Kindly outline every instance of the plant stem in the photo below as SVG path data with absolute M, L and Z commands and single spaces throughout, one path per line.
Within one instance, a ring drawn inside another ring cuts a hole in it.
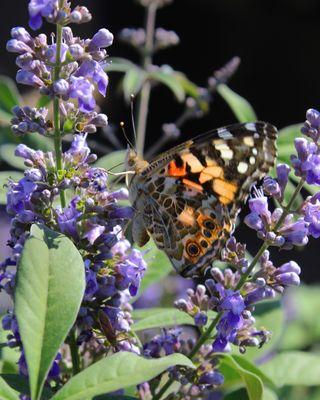
M 240 290 L 246 281 L 248 277 L 251 273 L 254 267 L 261 257 L 265 250 L 267 250 L 269 246 L 269 242 L 264 242 L 254 258 L 246 271 L 241 277 L 235 289 L 236 290 Z M 286 207 L 284 209 L 282 214 L 274 228 L 274 232 L 277 232 L 278 230 L 281 226 L 287 216 L 290 212 L 293 203 L 300 192 L 304 184 L 305 180 L 301 179 L 294 192 Z
M 206 331 L 202 334 L 189 355 L 189 358 L 192 360 L 197 354 L 202 345 L 208 340 L 212 332 L 222 317 L 223 313 L 218 313 L 216 317 L 212 322 Z M 251 262 L 246 272 L 242 276 L 235 289 L 236 290 L 240 290 L 244 284 L 265 250 L 267 250 L 270 244 L 268 242 L 264 242 L 260 248 Z M 277 223 L 274 229 L 275 232 L 280 228 L 286 217 L 290 212 L 291 207 L 302 188 L 306 180 L 301 179 L 294 192 Z M 174 382 L 175 381 L 173 378 L 169 378 L 167 382 L 162 387 L 158 393 L 153 397 L 153 400 L 160 400 L 162 397 Z
M 61 171 L 62 169 L 62 144 L 60 124 L 60 100 L 58 96 L 55 96 L 53 102 L 54 131 L 54 144 L 56 159 L 56 172 Z M 62 35 L 62 26 L 59 24 L 57 24 L 56 37 L 56 57 L 53 76 L 53 81 L 55 82 L 60 79 L 61 61 L 61 57 Z M 65 198 L 65 194 L 62 189 L 60 192 L 60 199 L 62 208 L 64 208 L 66 204 Z
M 212 332 L 218 323 L 222 315 L 222 313 L 218 313 L 217 315 L 208 328 L 202 334 L 192 350 L 188 357 L 192 360 L 197 354 L 202 345 L 208 340 Z M 158 393 L 153 397 L 153 400 L 160 400 L 161 398 L 174 382 L 175 381 L 173 378 L 169 378 L 167 382 L 162 387 Z
M 76 331 L 74 327 L 70 332 L 69 336 L 69 340 L 68 342 L 70 350 L 71 356 L 72 361 L 73 375 L 75 375 L 80 372 L 80 361 L 78 349 L 78 346 L 76 342 Z
M 139 101 L 138 112 L 137 135 L 137 142 L 136 144 L 137 154 L 142 157 L 143 156 L 145 140 L 147 121 L 149 104 L 151 88 L 151 83 L 147 80 L 143 85 Z M 143 50 L 142 57 L 142 65 L 145 71 L 148 72 L 150 67 L 152 64 L 152 58 L 154 47 L 154 38 L 155 26 L 157 7 L 156 3 L 152 3 L 148 6 L 147 10 L 145 27 L 146 33 L 146 42 Z

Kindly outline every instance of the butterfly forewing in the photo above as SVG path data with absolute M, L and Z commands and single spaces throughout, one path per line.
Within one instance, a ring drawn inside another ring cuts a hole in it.
M 129 188 L 131 201 L 136 210 L 134 222 L 134 235 L 138 242 L 142 236 L 147 241 L 146 231 L 152 236 L 158 247 L 166 251 L 175 269 L 184 276 L 197 276 L 218 257 L 221 249 L 234 227 L 237 214 L 248 196 L 251 186 L 262 178 L 274 164 L 276 153 L 276 141 L 277 131 L 272 125 L 261 122 L 234 125 L 207 133 L 174 148 L 158 157 L 134 177 Z

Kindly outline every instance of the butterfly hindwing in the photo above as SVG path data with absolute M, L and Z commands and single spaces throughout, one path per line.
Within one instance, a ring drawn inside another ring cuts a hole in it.
M 219 129 L 196 138 L 174 148 L 159 156 L 142 171 L 134 177 L 130 186 L 135 185 L 137 196 L 132 200 L 137 211 L 133 229 L 142 236 L 148 232 L 153 238 L 158 247 L 165 250 L 177 272 L 186 276 L 196 276 L 217 258 L 223 245 L 234 228 L 236 216 L 248 196 L 251 186 L 265 175 L 274 164 L 276 153 L 276 130 L 272 125 L 262 122 L 239 124 Z

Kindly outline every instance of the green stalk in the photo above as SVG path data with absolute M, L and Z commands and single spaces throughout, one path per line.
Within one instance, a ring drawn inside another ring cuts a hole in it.
M 56 172 L 61 171 L 62 169 L 62 143 L 60 123 L 60 100 L 58 96 L 55 96 L 53 102 L 53 108 L 54 130 L 54 144 L 56 159 Z M 62 26 L 59 24 L 57 24 L 56 37 L 56 57 L 53 76 L 53 81 L 55 82 L 60 79 L 61 65 L 61 57 L 62 35 Z M 60 199 L 62 208 L 66 207 L 65 194 L 63 190 L 60 193 Z
M 74 327 L 69 334 L 69 339 L 68 344 L 69 344 L 72 362 L 73 375 L 75 375 L 80 372 L 81 368 L 80 367 L 80 361 L 78 349 L 78 346 L 76 342 L 76 331 Z
M 194 347 L 188 357 L 192 360 L 194 359 L 202 345 L 210 338 L 212 332 L 219 322 L 223 314 L 224 313 L 218 313 L 216 317 L 212 322 L 208 328 L 202 333 Z M 253 259 L 249 266 L 247 270 L 242 276 L 235 289 L 236 290 L 241 290 L 247 279 L 257 263 L 264 252 L 269 246 L 268 242 L 264 242 Z M 306 180 L 301 179 L 294 192 L 290 200 L 285 208 L 274 229 L 275 233 L 280 228 L 286 217 L 290 212 L 292 206 L 296 198 L 300 192 Z M 171 377 L 162 387 L 158 393 L 153 397 L 153 400 L 160 400 L 174 382 L 175 380 Z
M 143 156 L 146 132 L 148 113 L 149 104 L 151 89 L 151 84 L 148 80 L 143 84 L 140 96 L 138 108 L 137 138 L 136 146 L 137 154 L 142 157 Z M 146 42 L 143 50 L 142 57 L 142 65 L 145 71 L 148 72 L 150 67 L 152 64 L 152 57 L 154 49 L 154 37 L 157 6 L 155 2 L 149 5 L 147 9 L 146 21 L 145 25 L 146 35 Z

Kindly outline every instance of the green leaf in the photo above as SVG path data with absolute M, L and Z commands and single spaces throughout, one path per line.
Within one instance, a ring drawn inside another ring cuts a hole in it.
M 18 267 L 17 281 L 15 291 L 15 310 L 28 367 L 31 395 L 34 400 L 39 399 L 47 374 L 58 351 L 65 339 L 76 318 L 83 296 L 85 285 L 84 267 L 82 257 L 70 239 L 61 234 L 40 226 L 32 225 L 30 236 L 26 241 Z
M 99 361 L 73 377 L 64 387 L 53 396 L 52 400 L 89 400 L 98 395 L 111 392 L 147 381 L 157 376 L 172 366 L 179 365 L 194 368 L 193 363 L 186 357 L 181 354 L 173 354 L 169 356 L 157 359 L 147 359 L 130 352 L 120 352 Z
M 272 380 L 280 387 L 287 385 L 298 386 L 316 386 L 320 385 L 320 355 L 299 351 L 293 351 L 291 352 L 284 352 L 277 355 L 270 361 L 262 365 L 261 366 L 261 370 Z
M 14 171 L 3 171 L 1 172 L 0 173 L 0 204 L 4 205 L 6 204 L 6 200 L 7 186 L 9 178 L 13 180 L 13 181 L 17 181 L 21 179 L 24 175 L 20 172 Z
M 1 374 L 1 378 L 3 378 L 8 385 L 14 390 L 22 394 L 24 394 L 30 396 L 30 392 L 29 385 L 27 377 L 21 376 L 23 375 L 13 374 Z M 52 397 L 52 392 L 50 388 L 48 387 L 44 387 L 43 394 L 41 398 L 43 400 L 44 400 L 48 399 Z
M 170 261 L 166 254 L 162 251 L 157 248 L 153 240 L 151 239 L 146 245 L 141 248 L 139 248 L 142 252 L 146 252 L 145 259 L 148 265 L 147 270 L 142 280 L 139 291 L 138 297 L 149 287 L 153 284 L 159 282 L 169 274 L 173 269 Z M 134 300 L 138 299 L 136 297 Z
M 173 308 L 151 308 L 147 309 L 137 309 L 132 312 L 132 316 L 134 320 L 136 319 L 140 321 L 134 323 L 131 327 L 135 332 L 148 329 L 168 327 L 172 326 L 181 325 L 195 325 L 194 319 L 190 316 L 183 312 Z M 209 312 L 208 314 L 210 322 L 214 318 L 216 314 L 213 312 Z
M 137 65 L 133 63 L 129 60 L 123 58 L 111 57 L 109 58 L 108 59 L 108 63 L 104 70 L 107 72 L 124 72 L 124 73 L 134 68 L 139 68 Z
M 259 376 L 240 365 L 234 357 L 228 354 L 224 354 L 220 353 L 219 355 L 221 359 L 221 370 L 223 374 L 223 367 L 226 366 L 232 369 L 241 379 L 246 388 L 249 400 L 263 400 L 263 393 L 264 389 L 262 381 Z
M 161 69 L 156 72 L 152 72 L 147 75 L 148 79 L 161 83 L 169 88 L 171 91 L 175 96 L 179 102 L 180 102 L 184 101 L 185 97 L 185 91 L 181 83 L 176 77 L 175 73 L 174 72 L 171 68 L 167 67 L 162 67 Z
M 264 390 L 263 400 L 279 400 L 278 395 L 272 390 L 267 387 L 265 387 Z
M 21 98 L 15 82 L 10 78 L 2 75 L 1 77 L 0 75 L 0 108 L 11 115 L 13 107 L 20 104 L 21 102 Z
M 19 400 L 19 394 L 8 385 L 2 377 L 0 377 L 0 396 L 1 400 Z
M 24 164 L 24 162 L 21 157 L 17 157 L 15 154 L 16 145 L 9 143 L 0 146 L 0 155 L 1 159 L 11 166 L 18 169 L 25 170 L 26 168 Z
M 238 355 L 234 354 L 232 357 L 240 366 L 246 370 L 251 372 L 257 376 L 266 384 L 273 387 L 274 388 L 276 387 L 275 383 L 265 374 L 264 374 L 262 370 L 248 360 L 242 355 Z
M 130 68 L 125 74 L 122 85 L 123 85 L 123 89 L 124 95 L 126 101 L 129 102 L 130 100 L 131 95 L 136 95 L 140 90 L 146 78 L 146 73 L 140 68 Z
M 161 327 L 166 327 L 186 324 L 187 325 L 194 325 L 194 321 L 192 317 L 185 313 L 173 308 L 167 308 L 169 309 L 161 308 L 150 308 L 150 315 L 141 319 L 141 320 L 132 325 L 132 329 L 137 332 L 142 330 L 156 328 Z M 133 312 L 133 318 L 136 319 L 139 314 L 139 310 L 137 310 L 138 313 Z
M 286 127 L 278 131 L 278 137 L 277 143 L 278 153 L 278 162 L 284 162 L 290 165 L 290 156 L 296 153 L 294 145 L 294 139 L 302 135 L 301 130 L 302 124 L 295 124 Z
M 253 108 L 248 101 L 236 93 L 225 84 L 219 84 L 217 87 L 217 91 L 230 107 L 237 119 L 241 122 L 247 122 L 256 121 L 257 117 Z

